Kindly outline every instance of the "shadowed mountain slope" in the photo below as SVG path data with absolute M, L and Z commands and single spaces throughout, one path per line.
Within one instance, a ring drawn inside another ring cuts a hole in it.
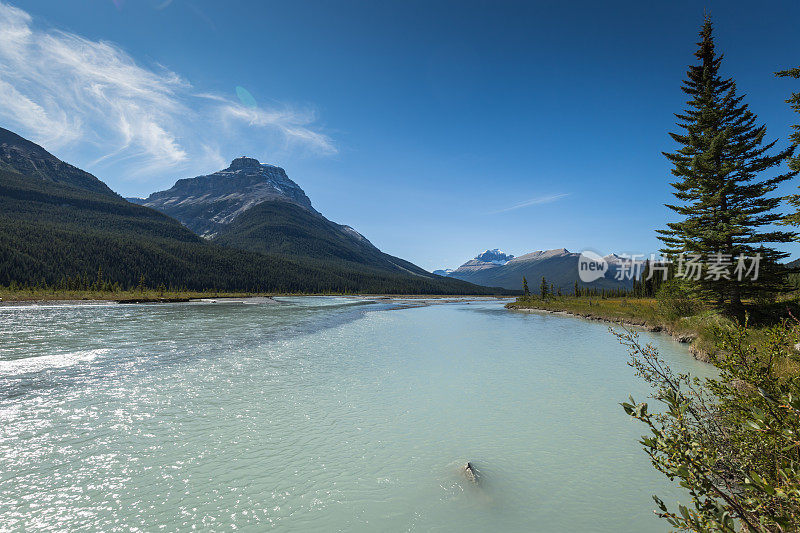
M 487 294 L 495 291 L 460 281 L 431 275 L 425 277 L 403 272 L 392 273 L 366 264 L 355 270 L 350 263 L 294 257 L 265 250 L 261 253 L 222 246 L 201 238 L 172 218 L 153 209 L 130 203 L 114 193 L 94 176 L 58 160 L 36 145 L 3 129 L 3 165 L 0 169 L 0 285 L 78 285 L 97 280 L 134 288 L 142 279 L 150 288 L 162 284 L 174 288 L 277 292 L 329 292 Z

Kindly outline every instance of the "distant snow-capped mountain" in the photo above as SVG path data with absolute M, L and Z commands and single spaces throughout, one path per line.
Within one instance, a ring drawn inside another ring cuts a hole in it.
M 521 290 L 523 277 L 527 278 L 529 285 L 535 288 L 543 277 L 557 288 L 571 292 L 578 277 L 578 262 L 581 254 L 571 252 L 564 248 L 536 251 L 516 257 L 505 254 L 497 249 L 485 251 L 456 269 L 438 270 L 433 273 L 488 286 L 497 286 L 514 290 Z M 629 279 L 615 280 L 616 273 L 631 260 L 612 253 L 604 258 L 609 266 L 605 276 L 591 283 L 587 284 L 579 281 L 579 285 L 600 288 L 613 288 L 630 287 L 633 282 Z
M 491 249 L 484 252 L 475 257 L 475 260 L 485 262 L 487 262 L 499 265 L 503 265 L 515 257 L 504 253 L 498 249 Z

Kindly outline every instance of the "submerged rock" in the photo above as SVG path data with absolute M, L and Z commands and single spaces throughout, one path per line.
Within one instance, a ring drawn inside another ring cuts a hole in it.
M 470 481 L 474 483 L 478 483 L 478 478 L 477 473 L 473 465 L 469 461 L 463 468 L 464 474 L 466 478 Z

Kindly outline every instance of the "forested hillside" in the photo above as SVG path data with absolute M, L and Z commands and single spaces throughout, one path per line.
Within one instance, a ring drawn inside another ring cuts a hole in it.
M 129 203 L 119 197 L 90 192 L 76 187 L 28 177 L 10 171 L 0 171 L 0 285 L 50 285 L 79 288 L 89 283 L 119 284 L 123 288 L 134 287 L 143 282 L 148 286 L 182 287 L 199 290 L 206 289 L 291 292 L 450 293 L 492 293 L 490 289 L 438 277 L 388 276 L 365 269 L 358 272 L 322 262 L 303 262 L 277 256 L 245 252 L 208 243 L 168 217 L 151 209 Z
M 353 229 L 332 222 L 316 213 L 292 203 L 280 201 L 267 201 L 250 208 L 220 230 L 213 242 L 249 251 L 300 258 L 305 257 L 345 265 L 357 269 L 369 267 L 398 274 L 406 273 L 431 279 L 439 278 L 407 261 L 383 253 Z

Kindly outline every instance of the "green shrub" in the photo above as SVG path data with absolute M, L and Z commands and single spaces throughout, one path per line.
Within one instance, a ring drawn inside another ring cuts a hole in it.
M 751 336 L 746 324 L 721 330 L 721 347 L 728 356 L 719 361 L 719 376 L 701 381 L 686 374 L 674 373 L 652 345 L 641 346 L 635 334 L 616 334 L 632 355 L 630 364 L 639 376 L 653 387 L 653 397 L 661 406 L 652 413 L 647 403 L 631 400 L 622 404 L 626 413 L 644 423 L 650 431 L 639 440 L 655 468 L 688 491 L 692 503 L 671 509 L 655 495 L 656 513 L 679 531 L 736 533 L 745 532 L 771 533 L 800 531 L 800 375 L 783 373 L 785 365 L 800 365 L 800 355 L 792 347 L 798 339 L 800 324 L 784 322 L 766 330 L 762 345 L 750 345 Z
M 690 284 L 685 280 L 676 278 L 664 282 L 656 295 L 657 305 L 657 309 L 660 314 L 668 320 L 672 320 L 696 314 L 700 309 L 699 301 Z

